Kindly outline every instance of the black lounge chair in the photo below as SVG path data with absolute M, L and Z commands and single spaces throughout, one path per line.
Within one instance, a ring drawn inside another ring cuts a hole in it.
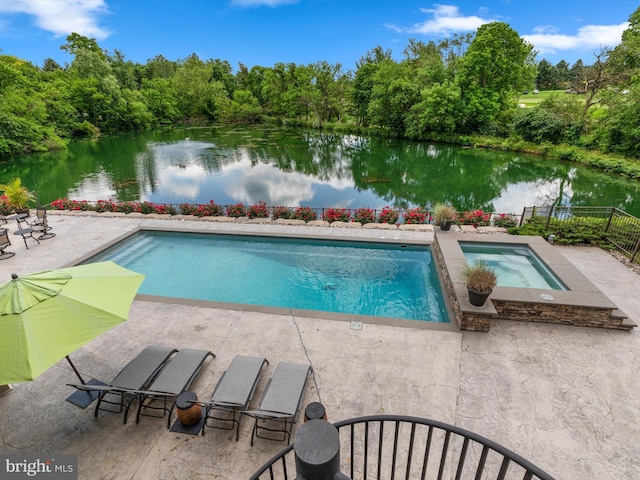
M 7 259 L 14 256 L 16 252 L 10 252 L 5 250 L 11 245 L 10 239 L 8 235 L 8 229 L 4 228 L 0 228 L 0 260 Z
M 286 440 L 289 445 L 292 430 L 300 410 L 304 395 L 308 374 L 312 370 L 309 365 L 280 362 L 273 376 L 269 381 L 262 396 L 258 410 L 242 412 L 256 419 L 255 420 L 251 440 L 252 446 L 255 437 L 273 440 L 281 440 L 268 436 L 260 436 L 259 431 L 261 430 L 283 434 L 282 441 Z
M 70 385 L 83 390 L 96 390 L 100 392 L 94 415 L 97 417 L 100 410 L 116 413 L 124 412 L 123 423 L 127 422 L 129 408 L 137 396 L 145 390 L 166 364 L 170 358 L 178 349 L 162 346 L 148 346 L 122 369 L 109 385 Z M 117 400 L 111 398 L 115 396 Z
M 164 417 L 168 412 L 167 428 L 170 428 L 172 414 L 178 395 L 188 390 L 198 374 L 208 356 L 215 358 L 214 354 L 210 351 L 191 349 L 180 349 L 176 354 L 153 380 L 146 391 L 140 393 L 140 399 L 135 422 L 139 423 L 141 416 Z M 154 411 L 162 411 L 162 415 L 154 414 Z
M 206 403 L 206 418 L 201 435 L 205 435 L 205 426 L 230 430 L 237 429 L 236 436 L 238 442 L 242 411 L 247 409 L 255 391 L 263 366 L 269 362 L 265 357 L 241 356 L 235 356 L 228 368 L 222 375 L 213 392 L 210 402 Z M 229 427 L 219 425 L 220 422 L 225 423 L 231 423 Z

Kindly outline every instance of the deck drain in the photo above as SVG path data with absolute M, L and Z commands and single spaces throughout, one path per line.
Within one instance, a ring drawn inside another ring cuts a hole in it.
M 353 321 L 351 322 L 351 326 L 350 328 L 354 330 L 362 330 L 363 326 L 362 322 Z

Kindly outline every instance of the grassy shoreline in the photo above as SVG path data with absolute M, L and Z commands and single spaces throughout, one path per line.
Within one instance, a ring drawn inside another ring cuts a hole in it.
M 513 137 L 506 138 L 486 136 L 474 134 L 467 135 L 453 134 L 439 134 L 435 133 L 426 137 L 413 140 L 446 143 L 477 148 L 483 148 L 542 156 L 551 160 L 575 162 L 585 166 L 596 168 L 614 174 L 634 179 L 640 180 L 640 160 L 636 159 L 612 155 L 571 145 L 544 143 L 537 144 Z M 390 136 L 390 133 L 375 127 L 358 127 L 352 124 L 342 123 L 325 123 L 322 128 L 323 130 L 372 136 Z M 318 126 L 308 122 L 291 120 L 278 120 L 281 125 L 296 127 L 318 128 Z M 276 120 L 270 118 L 266 123 Z

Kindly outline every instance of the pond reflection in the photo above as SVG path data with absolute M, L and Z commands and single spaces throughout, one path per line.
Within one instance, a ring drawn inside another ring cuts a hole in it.
M 149 201 L 159 203 L 207 203 L 212 200 L 219 204 L 256 203 L 261 200 L 270 205 L 359 208 L 365 206 L 379 210 L 386 205 L 403 208 L 419 205 L 428 206 L 436 202 L 451 202 L 460 210 L 482 209 L 488 211 L 521 213 L 523 207 L 555 203 L 566 205 L 616 206 L 640 217 L 638 182 L 572 164 L 556 162 L 533 156 L 436 144 L 279 128 L 249 127 L 208 127 L 159 130 L 105 138 L 92 142 L 73 142 L 67 150 L 16 158 L 0 167 L 0 183 L 19 176 L 28 187 L 36 191 L 43 204 L 64 197 L 81 200 Z

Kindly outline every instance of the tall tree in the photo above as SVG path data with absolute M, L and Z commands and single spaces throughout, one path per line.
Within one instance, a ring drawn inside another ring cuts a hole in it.
M 555 67 L 558 75 L 558 81 L 560 82 L 561 88 L 567 88 L 570 80 L 569 65 L 565 60 L 562 60 L 557 63 Z
M 351 113 L 354 117 L 357 125 L 367 126 L 372 122 L 368 112 L 370 102 L 374 85 L 374 78 L 379 67 L 379 65 L 385 61 L 392 61 L 390 50 L 384 50 L 382 47 L 378 46 L 365 54 L 356 64 L 357 67 L 350 92 L 350 103 Z
M 536 74 L 533 46 L 522 39 L 515 30 L 511 29 L 506 23 L 495 22 L 479 26 L 475 37 L 462 58 L 458 79 L 461 90 L 461 96 L 465 109 L 467 130 L 490 129 L 500 116 L 515 106 L 518 95 L 523 89 L 532 87 Z
M 538 75 L 537 73 L 536 84 L 537 88 L 541 90 L 554 90 L 560 88 L 559 75 L 556 67 L 545 59 L 542 59 L 538 64 L 537 69 Z

